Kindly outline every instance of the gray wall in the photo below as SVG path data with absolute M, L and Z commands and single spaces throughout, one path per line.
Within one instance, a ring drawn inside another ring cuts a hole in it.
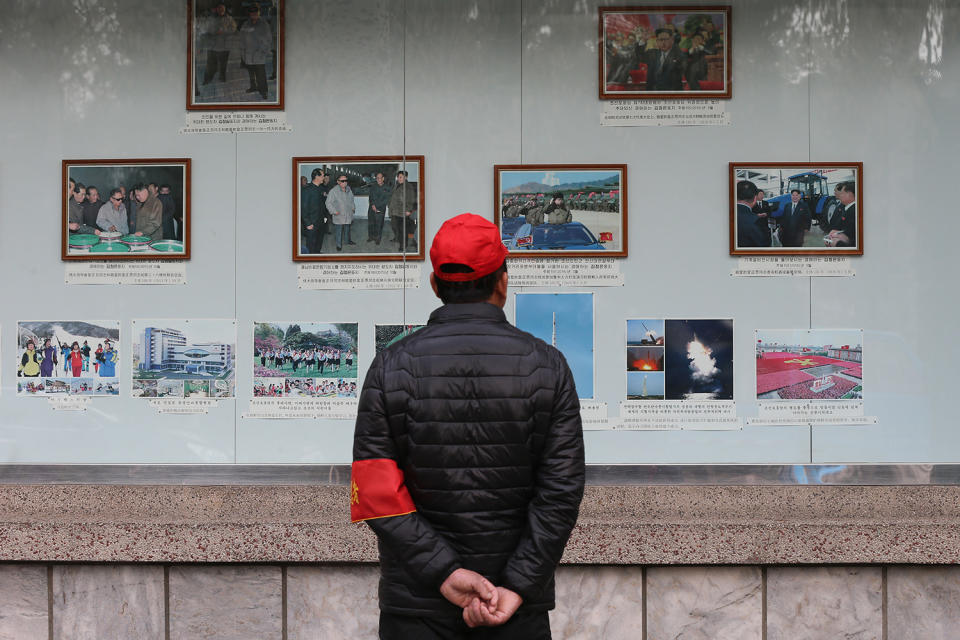
M 129 320 L 140 317 L 236 317 L 239 321 L 238 363 L 250 362 L 252 322 L 263 320 L 359 321 L 361 377 L 373 354 L 373 323 L 422 322 L 435 304 L 424 277 L 419 290 L 378 292 L 298 292 L 290 256 L 291 156 L 412 153 L 426 155 L 427 237 L 446 219 L 464 210 L 492 216 L 492 164 L 524 162 L 626 162 L 629 166 L 631 257 L 621 263 L 627 287 L 597 290 L 596 389 L 615 415 L 624 393 L 623 320 L 628 317 L 735 317 L 736 397 L 741 415 L 754 415 L 751 339 L 755 328 L 864 328 L 866 412 L 881 419 L 873 427 L 749 427 L 740 432 L 588 432 L 589 462 L 948 462 L 960 458 L 952 388 L 958 351 L 951 321 L 958 309 L 949 264 L 960 224 L 953 212 L 952 163 L 957 140 L 959 6 L 942 0 L 869 2 L 865 0 L 733 1 L 733 126 L 702 128 L 602 128 L 596 90 L 596 3 L 582 0 L 440 0 L 287 2 L 286 111 L 293 134 L 177 135 L 184 122 L 186 3 L 163 0 L 146 5 L 110 0 L 84 2 L 4 0 L 0 33 L 4 63 L 0 68 L 0 232 L 2 359 L 0 462 L 255 463 L 342 462 L 349 460 L 352 425 L 347 421 L 250 421 L 239 417 L 252 394 L 250 369 L 238 371 L 238 397 L 200 416 L 161 416 L 132 398 L 99 399 L 84 414 L 55 414 L 40 400 L 15 397 L 15 325 L 19 319 L 119 319 L 123 326 L 121 352 L 130 356 Z M 189 156 L 193 161 L 193 253 L 186 287 L 65 287 L 59 253 L 61 159 Z M 732 279 L 727 251 L 727 162 L 732 161 L 864 161 L 865 257 L 854 259 L 857 277 Z

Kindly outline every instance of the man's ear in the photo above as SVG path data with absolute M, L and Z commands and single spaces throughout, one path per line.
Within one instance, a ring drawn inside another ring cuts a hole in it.
M 435 295 L 439 298 L 438 288 L 437 286 L 435 274 L 432 271 L 429 278 L 432 289 Z

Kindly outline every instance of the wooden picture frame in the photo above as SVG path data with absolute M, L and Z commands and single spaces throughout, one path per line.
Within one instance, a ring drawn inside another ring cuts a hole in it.
M 494 166 L 494 220 L 511 257 L 626 257 L 628 253 L 627 214 L 627 164 L 517 164 Z M 561 202 L 557 202 L 556 194 L 560 195 Z
M 252 2 L 248 0 L 187 0 L 187 64 L 186 109 L 190 111 L 282 110 L 284 106 L 284 0 Z
M 424 223 L 426 213 L 425 192 L 425 158 L 421 155 L 389 155 L 385 156 L 309 156 L 292 158 L 292 259 L 296 262 L 350 261 L 365 262 L 413 260 L 425 260 Z M 337 215 L 327 205 L 327 195 L 340 187 L 337 182 L 340 175 L 346 176 L 348 189 L 353 195 L 354 212 Z M 399 207 L 412 207 L 401 217 L 395 216 L 390 204 Z M 378 182 L 378 174 L 383 177 L 382 184 Z M 409 186 L 400 187 L 401 181 Z
M 598 8 L 598 87 L 600 100 L 649 99 L 731 99 L 732 64 L 730 34 L 731 7 L 727 5 L 712 6 L 632 6 L 622 7 L 602 6 Z
M 190 217 L 191 162 L 190 158 L 162 159 L 88 159 L 62 160 L 61 172 L 63 189 L 61 219 L 61 259 L 65 261 L 107 261 L 171 259 L 188 260 L 191 254 L 191 221 Z M 147 206 L 148 214 L 137 219 L 137 209 Z M 91 200 L 88 188 L 97 188 L 97 200 Z M 77 199 L 82 185 L 83 201 Z M 167 188 L 171 197 L 164 197 Z
M 793 256 L 816 255 L 863 255 L 863 162 L 820 163 L 802 162 L 757 163 L 731 162 L 729 166 L 729 241 L 730 255 L 786 255 Z M 740 182 L 748 182 L 763 192 L 763 199 L 755 198 L 750 205 L 749 196 L 752 189 L 746 185 L 738 192 Z M 796 205 L 790 193 L 800 191 Z

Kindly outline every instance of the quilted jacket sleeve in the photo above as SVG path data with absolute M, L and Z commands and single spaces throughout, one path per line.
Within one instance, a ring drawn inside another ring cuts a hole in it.
M 554 408 L 540 461 L 535 473 L 534 495 L 528 509 L 526 529 L 517 547 L 506 564 L 500 583 L 528 600 L 538 595 L 550 584 L 569 536 L 576 522 L 584 489 L 584 451 L 579 402 L 570 370 L 561 356 L 561 372 L 556 389 Z
M 354 507 L 356 494 L 372 493 L 379 494 L 380 513 L 364 513 L 360 519 L 365 520 L 378 537 L 381 544 L 391 548 L 393 557 L 400 559 L 406 566 L 409 574 L 418 578 L 422 583 L 438 588 L 453 571 L 462 566 L 460 557 L 445 538 L 436 532 L 432 525 L 418 514 L 403 482 L 403 462 L 397 459 L 396 446 L 389 430 L 383 388 L 382 354 L 376 357 L 367 375 L 360 398 L 354 438 L 354 476 L 351 501 Z M 358 486 L 357 472 L 359 467 L 378 464 L 378 460 L 396 469 L 389 483 L 381 476 L 372 484 Z M 408 513 L 404 505 L 411 505 L 414 510 Z

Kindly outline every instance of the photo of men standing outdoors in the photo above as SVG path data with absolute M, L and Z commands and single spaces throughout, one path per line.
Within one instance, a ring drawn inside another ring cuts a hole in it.
M 422 260 L 424 256 L 422 248 L 424 205 L 424 156 L 384 156 L 380 157 L 302 157 L 293 159 L 293 239 L 293 261 L 364 261 L 398 259 Z
M 861 202 L 862 180 L 862 163 L 830 163 L 762 164 L 730 163 L 731 219 L 730 247 L 731 255 L 863 255 L 863 227 Z
M 188 83 L 187 110 L 220 109 L 283 109 L 283 0 L 191 0 L 189 6 Z

